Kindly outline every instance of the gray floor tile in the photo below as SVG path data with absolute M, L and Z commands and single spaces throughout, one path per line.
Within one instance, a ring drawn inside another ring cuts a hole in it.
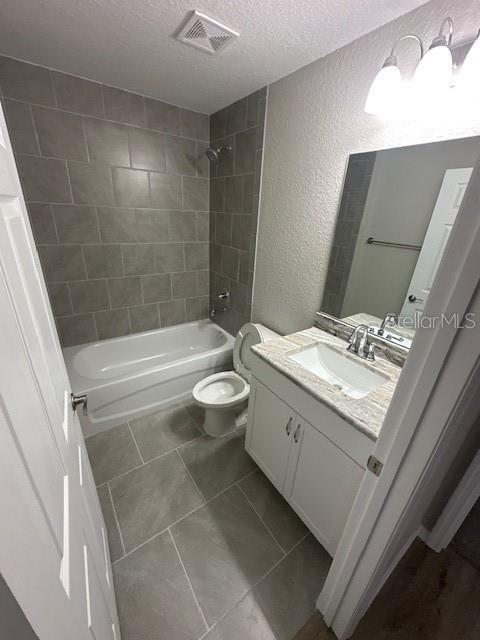
M 98 493 L 108 535 L 108 539 L 112 563 L 124 555 L 119 530 L 116 521 L 108 487 L 107 485 L 104 485 L 98 489 Z
M 118 602 L 120 623 L 123 640 L 196 640 L 206 631 L 205 626 L 195 602 L 177 554 L 169 534 L 166 532 L 127 557 L 115 564 L 114 569 L 115 588 Z
M 109 430 L 98 434 L 91 437 L 86 440 L 86 445 L 95 480 L 97 485 L 106 482 L 112 478 L 130 470 L 142 463 L 129 429 L 127 425 L 121 425 Z
M 257 581 L 281 558 L 281 552 L 275 542 L 238 488 L 234 486 L 172 527 L 172 532 L 195 592 L 209 624 L 213 623 L 229 610 L 246 592 Z
M 250 592 L 245 597 L 236 607 L 207 634 L 205 640 L 278 640 L 271 627 L 260 606 L 256 601 L 255 596 Z
M 126 550 L 130 550 L 144 542 L 170 525 L 203 503 L 203 501 L 176 452 L 172 452 L 112 481 L 110 485 L 114 504 Z
M 324 584 L 332 559 L 310 533 L 303 541 L 274 568 L 272 572 L 261 581 L 253 591 L 254 598 L 259 608 L 267 620 L 276 640 L 291 640 L 295 634 L 305 623 L 315 609 L 316 600 Z
M 145 461 L 149 460 L 175 448 L 182 444 L 189 442 L 200 436 L 200 432 L 196 427 L 190 415 L 182 405 L 177 406 L 145 416 L 139 418 L 130 422 L 133 433 Z
M 216 439 L 205 436 L 194 441 L 180 448 L 179 451 L 197 485 L 207 500 L 213 497 L 257 468 L 255 464 L 245 451 L 243 441 L 233 433 L 231 436 Z
M 270 530 L 283 549 L 287 552 L 295 546 L 307 533 L 307 528 L 262 472 L 258 472 L 244 479 L 239 485 L 244 492 L 259 516 Z
M 198 427 L 203 431 L 203 426 L 205 415 L 205 410 L 192 401 L 187 401 L 184 406 Z

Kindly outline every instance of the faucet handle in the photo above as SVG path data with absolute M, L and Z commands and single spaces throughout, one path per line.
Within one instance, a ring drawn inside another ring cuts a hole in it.
M 365 345 L 364 349 L 365 357 L 367 360 L 374 361 L 375 359 L 375 350 L 376 344 L 373 342 L 367 342 Z
M 348 338 L 347 342 L 348 342 L 347 350 L 351 352 L 356 353 L 358 352 L 358 347 L 356 343 L 356 339 L 358 331 L 357 332 L 358 327 L 355 327 L 352 332 Z

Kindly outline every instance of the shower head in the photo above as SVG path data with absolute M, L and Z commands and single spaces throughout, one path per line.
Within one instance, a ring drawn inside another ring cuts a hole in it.
M 207 148 L 206 153 L 207 158 L 214 164 L 217 165 L 220 163 L 221 157 L 224 152 L 231 151 L 231 146 L 225 146 L 215 149 L 211 147 Z

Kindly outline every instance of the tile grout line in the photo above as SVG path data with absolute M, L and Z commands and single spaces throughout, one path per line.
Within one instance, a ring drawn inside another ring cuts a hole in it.
M 197 142 L 209 145 L 209 140 L 185 136 L 180 133 L 174 133 L 160 129 L 156 129 L 145 125 L 139 125 L 119 120 L 115 120 L 104 115 L 99 116 L 92 114 L 88 114 L 60 107 L 56 104 L 53 106 L 24 100 L 4 95 L 3 98 L 13 102 L 26 104 L 32 107 L 39 107 L 46 110 L 52 110 L 59 111 L 87 119 L 98 120 L 128 128 L 129 127 L 136 129 L 146 130 L 159 135 L 193 142 Z M 158 102 L 162 102 L 160 100 L 125 90 L 123 90 L 135 95 Z M 170 105 L 180 109 L 183 107 L 176 105 Z M 208 115 L 200 112 L 195 112 L 207 117 Z M 241 130 L 235 133 L 240 133 L 245 130 Z M 253 125 L 251 129 L 259 125 Z M 96 83 L 96 81 L 86 81 Z M 101 85 L 108 87 L 111 85 Z M 23 154 L 26 155 L 35 155 L 33 154 Z
M 131 427 L 130 422 L 127 422 L 127 424 L 129 431 L 134 443 L 143 465 L 145 465 L 145 461 L 141 452 L 138 444 L 133 433 L 133 431 Z
M 233 606 L 218 619 L 210 628 L 206 633 L 201 636 L 198 640 L 204 640 L 208 634 L 230 614 L 246 597 L 250 593 L 278 566 L 306 539 L 311 532 L 309 530 L 292 548 L 292 549 L 281 558 L 258 580 L 246 591 L 242 595 Z
M 108 482 L 106 482 L 110 499 L 114 516 L 117 527 L 119 533 L 120 541 L 122 546 L 123 552 L 124 555 L 121 557 L 125 557 L 126 553 L 126 551 L 122 533 L 117 515 L 110 486 Z M 114 563 L 112 561 L 112 567 Z M 108 532 L 107 530 L 107 534 L 108 536 Z
M 260 515 L 253 504 L 248 497 L 244 490 L 243 490 L 240 485 L 237 481 L 236 485 L 248 503 L 251 507 L 258 518 L 272 538 L 280 550 L 284 558 L 286 556 L 286 552 L 281 545 L 274 534 Z
M 177 447 L 176 452 L 181 462 L 187 473 L 198 493 L 203 500 L 205 500 L 205 504 L 208 502 L 198 486 L 196 482 L 186 464 Z
M 185 445 L 189 444 L 193 442 L 201 437 L 205 437 L 201 432 L 198 436 L 187 442 L 181 444 L 174 448 L 164 452 L 153 458 L 145 461 L 141 464 L 135 466 L 128 470 L 123 472 L 96 486 L 97 489 L 104 484 L 111 482 L 123 477 L 131 472 L 139 469 L 143 466 L 145 466 L 175 451 Z
M 170 527 L 167 529 L 175 549 L 178 557 L 186 578 L 193 597 L 197 606 L 206 629 L 205 633 L 209 633 L 210 627 L 207 621 L 204 613 L 194 589 L 188 574 L 179 550 Z
M 204 502 L 176 520 L 163 529 L 152 536 L 135 547 L 126 552 L 124 556 L 115 560 L 113 564 L 130 555 L 145 545 L 164 533 L 170 528 L 172 528 L 194 513 L 231 489 L 236 486 L 236 481 L 208 500 L 205 500 L 202 493 L 201 496 Z M 240 482 L 256 472 L 256 469 L 237 481 Z
M 257 586 L 281 563 L 310 535 L 312 535 L 309 529 L 295 545 L 291 548 L 289 552 L 287 553 L 281 558 L 258 580 L 253 584 L 249 591 L 253 590 Z
M 114 564 L 122 560 L 137 551 L 145 545 L 151 542 L 158 537 L 167 532 L 169 528 L 176 526 L 180 521 L 189 516 L 205 505 L 205 503 L 193 509 L 189 512 L 160 531 L 156 533 L 152 536 L 140 544 L 126 552 L 124 556 L 116 560 L 111 564 Z

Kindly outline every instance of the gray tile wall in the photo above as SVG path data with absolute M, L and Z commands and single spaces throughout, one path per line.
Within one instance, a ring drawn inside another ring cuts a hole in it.
M 209 164 L 204 154 L 209 140 L 209 116 L 111 87 L 0 56 L 0 87 L 5 113 L 36 241 L 61 339 L 65 346 L 142 331 L 207 317 L 209 288 Z M 254 149 L 248 139 L 250 130 L 237 146 L 242 173 L 254 174 Z
M 331 252 L 328 270 L 321 307 L 321 311 L 340 318 L 360 226 L 364 211 L 376 156 L 376 152 L 361 153 L 350 157 L 345 179 L 342 196 Z
M 223 155 L 221 163 L 211 167 L 210 190 L 210 278 L 211 308 L 223 305 L 216 297 L 221 290 L 228 290 L 231 296 L 230 308 L 226 313 L 215 315 L 215 321 L 234 335 L 245 322 L 250 321 L 258 212 L 266 104 L 266 89 L 262 89 L 214 114 L 210 119 L 211 143 L 214 147 L 231 146 L 232 151 Z

